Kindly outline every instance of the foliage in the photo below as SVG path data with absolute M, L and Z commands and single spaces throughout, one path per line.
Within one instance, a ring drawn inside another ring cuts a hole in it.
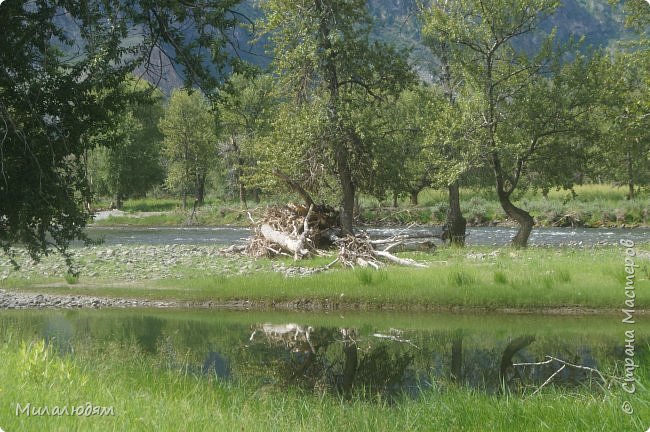
M 376 129 L 362 130 L 364 123 L 358 120 L 378 119 L 372 113 L 377 105 L 395 96 L 414 79 L 407 65 L 405 57 L 386 44 L 368 40 L 372 25 L 365 2 L 360 0 L 348 1 L 330 0 L 322 2 L 269 0 L 261 3 L 267 15 L 262 26 L 274 45 L 274 65 L 280 76 L 280 90 L 288 97 L 274 126 L 278 130 L 288 130 L 295 135 L 281 134 L 281 139 L 288 140 L 287 151 L 279 154 L 269 163 L 274 164 L 281 162 L 295 169 L 288 172 L 293 176 L 323 179 L 319 171 L 336 178 L 342 206 L 341 219 L 343 231 L 351 232 L 355 190 L 367 190 L 375 153 Z
M 590 129 L 584 121 L 593 111 L 597 99 L 606 97 L 597 72 L 599 56 L 587 58 L 574 52 L 569 59 L 555 43 L 553 32 L 545 35 L 537 29 L 542 18 L 553 14 L 557 4 L 554 0 L 493 0 L 488 3 L 471 0 L 462 0 L 451 3 L 433 3 L 424 16 L 426 33 L 439 40 L 445 41 L 449 48 L 449 62 L 453 75 L 462 77 L 462 86 L 456 91 L 459 102 L 455 107 L 465 121 L 465 132 L 455 147 L 467 163 L 481 162 L 490 168 L 494 175 L 497 196 L 506 214 L 520 224 L 520 230 L 512 240 L 515 246 L 526 246 L 533 221 L 528 213 L 512 204 L 511 197 L 516 189 L 534 181 L 541 187 L 560 186 L 571 187 L 584 155 L 585 143 L 590 141 Z M 516 44 L 523 36 L 538 36 L 541 40 L 534 55 L 518 49 Z
M 166 110 L 160 122 L 159 126 L 164 136 L 163 147 L 163 153 L 168 162 L 166 184 L 172 190 L 179 191 L 183 199 L 183 208 L 187 207 L 187 194 L 193 191 L 199 204 L 203 203 L 205 185 L 208 173 L 217 162 L 217 140 L 215 120 L 211 112 L 210 106 L 204 97 L 197 91 L 176 90 L 172 94 Z
M 218 103 L 221 130 L 220 137 L 220 151 L 225 165 L 228 170 L 228 178 L 238 190 L 241 202 L 245 205 L 247 176 L 254 175 L 257 170 L 257 160 L 255 152 L 255 143 L 270 133 L 271 122 L 277 102 L 277 97 L 274 91 L 274 82 L 272 77 L 268 75 L 260 75 L 253 78 L 249 78 L 240 74 L 235 74 L 231 78 Z M 251 186 L 255 188 L 254 181 Z
M 650 79 L 648 50 L 635 50 L 630 52 L 620 51 L 612 54 L 611 59 L 607 59 L 602 72 L 606 77 L 608 87 L 612 88 L 611 96 L 604 100 L 596 117 L 597 126 L 601 132 L 601 137 L 591 157 L 591 176 L 628 186 L 628 199 L 633 199 L 638 192 L 637 187 L 650 185 Z
M 121 208 L 123 199 L 132 197 L 143 196 L 152 187 L 162 182 L 164 173 L 161 164 L 160 150 L 162 137 L 157 125 L 163 112 L 162 95 L 159 91 L 152 92 L 145 83 L 132 81 L 124 84 L 131 92 L 145 92 L 145 100 L 130 103 L 123 112 L 111 114 L 113 125 L 109 130 L 97 133 L 92 138 L 95 148 L 90 154 L 88 162 L 88 170 L 93 192 L 102 195 L 111 195 L 117 208 Z
M 53 248 L 65 253 L 71 239 L 84 238 L 83 229 L 90 214 L 84 206 L 91 199 L 83 158 L 91 146 L 90 137 L 99 130 L 106 130 L 128 102 L 120 87 L 129 73 L 140 67 L 150 78 L 163 70 L 164 63 L 172 63 L 184 72 L 187 84 L 195 83 L 211 95 L 223 80 L 224 74 L 238 63 L 226 48 L 231 38 L 231 32 L 241 17 L 231 10 L 239 1 L 204 1 L 199 8 L 187 2 L 145 0 L 133 2 L 115 0 L 74 2 L 47 0 L 36 2 L 5 2 L 1 7 L 0 26 L 3 30 L 0 42 L 0 217 L 0 247 L 8 254 L 13 245 L 24 244 L 34 259 Z M 204 63 L 205 53 L 211 53 L 210 66 Z M 179 29 L 192 30 L 189 36 Z

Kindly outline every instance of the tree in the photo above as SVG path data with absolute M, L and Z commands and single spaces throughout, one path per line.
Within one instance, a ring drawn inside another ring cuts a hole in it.
M 574 168 L 584 162 L 584 140 L 578 139 L 589 133 L 582 121 L 590 115 L 594 108 L 599 87 L 598 76 L 590 70 L 597 63 L 574 52 L 568 59 L 556 45 L 552 33 L 543 37 L 534 54 L 518 49 L 517 42 L 538 35 L 537 27 L 541 20 L 553 13 L 558 4 L 553 0 L 459 0 L 451 3 L 433 4 L 424 17 L 429 34 L 438 34 L 450 44 L 452 66 L 462 73 L 465 118 L 472 120 L 463 140 L 463 152 L 490 167 L 499 201 L 505 213 L 519 224 L 519 229 L 511 243 L 517 247 L 525 247 L 533 226 L 533 217 L 512 202 L 513 192 L 534 178 L 539 184 L 571 187 L 575 173 Z
M 377 151 L 373 158 L 375 162 L 373 188 L 373 195 L 382 200 L 388 191 L 392 191 L 394 207 L 399 195 L 405 195 L 409 197 L 412 205 L 418 205 L 418 194 L 425 188 L 431 186 L 434 181 L 435 170 L 427 155 L 427 147 L 425 131 L 438 113 L 439 102 L 432 94 L 429 87 L 422 85 L 416 88 L 403 91 L 396 100 L 388 104 L 382 104 L 382 110 L 373 114 L 374 118 L 380 119 L 384 124 L 376 125 L 369 119 L 369 128 L 380 132 Z
M 459 179 L 470 166 L 462 157 L 458 149 L 458 143 L 462 140 L 466 130 L 463 116 L 457 114 L 463 111 L 458 107 L 457 94 L 462 88 L 462 75 L 459 70 L 452 65 L 454 54 L 451 43 L 446 35 L 432 30 L 432 26 L 427 26 L 423 30 L 425 44 L 438 59 L 439 63 L 439 69 L 434 75 L 437 79 L 437 86 L 442 94 L 442 103 L 439 108 L 439 116 L 432 121 L 428 134 L 428 139 L 430 146 L 429 154 L 430 164 L 436 165 L 444 187 L 448 188 L 448 208 L 444 235 L 448 237 L 452 245 L 464 246 L 466 234 L 466 220 L 463 216 L 460 206 L 460 188 Z
M 619 184 L 626 184 L 628 188 L 627 199 L 634 199 L 636 192 L 636 187 L 650 184 L 650 40 L 647 34 L 647 26 L 650 22 L 650 7 L 632 2 L 625 2 L 625 10 L 629 13 L 627 23 L 638 32 L 639 38 L 632 42 L 626 41 L 618 44 L 608 58 L 604 59 L 602 73 L 606 78 L 608 87 L 612 88 L 611 95 L 601 104 L 595 127 L 602 132 L 602 137 L 592 156 L 592 173 L 600 178 L 604 178 Z
M 90 217 L 89 210 L 83 205 L 92 199 L 86 176 L 84 156 L 91 147 L 90 136 L 110 127 L 111 113 L 120 112 L 128 101 L 119 88 L 129 73 L 142 66 L 153 78 L 158 70 L 154 58 L 165 57 L 184 74 L 187 83 L 195 83 L 212 95 L 233 65 L 237 65 L 233 51 L 226 48 L 233 39 L 232 31 L 242 18 L 232 9 L 239 1 L 225 0 L 194 2 L 158 1 L 148 0 L 125 2 L 120 0 L 71 2 L 56 0 L 45 0 L 36 2 L 4 2 L 0 7 L 0 26 L 3 30 L 0 36 L 0 247 L 11 256 L 12 245 L 23 244 L 34 259 L 54 248 L 64 254 L 73 238 L 86 239 L 83 229 Z
M 154 91 L 147 82 L 131 80 L 125 84 L 127 91 L 142 91 L 150 94 L 146 99 L 129 104 L 123 112 L 111 114 L 113 126 L 108 131 L 101 131 L 91 138 L 95 147 L 90 153 L 88 163 L 88 170 L 93 193 L 112 194 L 116 208 L 121 208 L 123 199 L 132 196 L 143 196 L 152 186 L 162 183 L 164 174 L 160 158 L 162 136 L 157 126 L 163 112 L 161 91 Z
M 284 109 L 289 114 L 277 118 L 275 125 L 281 128 L 280 121 L 295 122 L 304 119 L 309 124 L 302 124 L 299 131 L 291 125 L 284 125 L 300 135 L 301 144 L 295 146 L 287 156 L 311 162 L 302 165 L 303 172 L 322 165 L 325 172 L 336 177 L 341 199 L 341 225 L 343 233 L 353 233 L 353 214 L 355 195 L 358 189 L 363 186 L 364 175 L 372 165 L 369 157 L 374 142 L 361 134 L 354 117 L 359 111 L 392 95 L 396 95 L 414 79 L 403 55 L 399 55 L 391 46 L 369 40 L 371 24 L 364 0 L 322 0 L 267 0 L 261 3 L 267 17 L 262 26 L 274 44 L 274 65 L 280 76 L 280 84 L 285 94 L 294 96 Z M 308 150 L 309 154 L 298 154 L 299 150 Z
M 218 107 L 221 131 L 221 152 L 224 162 L 231 172 L 231 176 L 236 184 L 241 204 L 246 207 L 246 183 L 245 176 L 256 170 L 256 158 L 254 152 L 254 143 L 261 136 L 267 135 L 270 130 L 273 109 L 277 101 L 274 91 L 274 85 L 273 78 L 268 75 L 260 75 L 250 79 L 240 74 L 235 74 L 231 78 L 226 89 L 219 100 Z M 258 188 L 252 188 L 256 192 Z
M 204 97 L 198 91 L 175 90 L 172 94 L 167 108 L 159 124 L 161 130 L 164 136 L 163 145 L 163 153 L 168 161 L 168 169 L 166 183 L 170 189 L 180 191 L 183 203 L 183 209 L 187 209 L 187 195 L 193 191 L 198 205 L 202 205 L 204 200 L 206 179 L 209 171 L 216 164 L 217 140 L 215 121 L 209 105 Z

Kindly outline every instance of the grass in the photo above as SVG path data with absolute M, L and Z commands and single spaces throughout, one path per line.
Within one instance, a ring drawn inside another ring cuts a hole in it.
M 582 226 L 587 227 L 648 225 L 649 201 L 650 195 L 647 191 L 642 193 L 633 200 L 626 200 L 627 188 L 599 184 L 575 186 L 575 197 L 569 191 L 551 190 L 546 198 L 538 191 L 527 191 L 514 197 L 515 204 L 530 212 L 535 219 L 537 226 Z M 369 198 L 362 199 L 363 219 L 369 223 L 375 223 L 379 221 L 405 224 L 414 222 L 439 224 L 445 221 L 448 198 L 444 190 L 425 189 L 419 196 L 419 207 L 413 207 L 401 200 L 398 210 L 391 208 L 392 204 Z M 469 224 L 477 225 L 506 222 L 506 218 L 492 189 L 462 189 L 461 194 L 461 208 Z
M 77 284 L 42 287 L 44 280 L 37 278 L 33 281 L 10 279 L 0 282 L 0 288 L 52 293 L 198 301 L 223 301 L 246 300 L 259 303 L 257 307 L 267 307 L 285 302 L 308 301 L 311 305 L 343 308 L 358 307 L 369 309 L 395 307 L 400 309 L 463 308 L 509 308 L 532 309 L 570 307 L 618 310 L 625 300 L 624 252 L 617 248 L 605 247 L 585 250 L 532 248 L 526 250 L 500 249 L 498 254 L 490 254 L 488 248 L 459 249 L 442 247 L 436 255 L 412 252 L 404 255 L 428 263 L 430 267 L 425 269 L 394 267 L 378 272 L 365 269 L 351 270 L 337 269 L 303 278 L 289 278 L 270 270 L 270 260 L 260 260 L 257 264 L 262 270 L 246 275 L 207 275 L 190 266 L 180 269 L 181 273 L 172 278 L 115 285 L 119 281 L 119 273 L 110 281 L 82 277 Z M 650 261 L 639 258 L 635 281 L 636 309 L 650 309 Z M 319 266 L 329 262 L 330 258 L 322 257 L 299 265 Z M 286 264 L 295 265 L 291 260 L 284 260 Z M 639 245 L 639 253 L 643 253 L 643 246 Z
M 64 275 L 65 280 L 69 285 L 73 285 L 77 283 L 78 283 L 79 277 L 80 276 L 69 273 L 66 273 L 65 277 Z
M 378 400 L 371 401 L 354 397 L 349 401 L 329 394 L 316 394 L 292 388 L 260 387 L 246 381 L 221 381 L 213 377 L 194 376 L 181 367 L 174 370 L 163 367 L 156 354 L 146 354 L 133 345 L 114 343 L 76 345 L 72 354 L 59 354 L 39 339 L 19 339 L 6 332 L 0 341 L 0 358 L 4 359 L 0 373 L 0 426 L 8 431 L 101 431 L 136 430 L 140 431 L 217 430 L 272 431 L 352 430 L 365 431 L 483 431 L 487 430 L 502 431 L 644 431 L 650 419 L 650 395 L 647 363 L 635 372 L 639 382 L 635 395 L 627 395 L 616 385 L 612 391 L 594 393 L 585 389 L 564 390 L 549 386 L 535 396 L 521 397 L 511 395 L 499 396 L 457 387 L 437 387 L 425 391 L 419 399 L 404 398 L 393 404 Z M 36 416 L 16 415 L 16 405 L 39 407 L 85 406 L 87 402 L 95 406 L 113 408 L 113 416 Z M 620 408 L 626 399 L 634 406 L 635 414 L 627 416 Z
M 633 200 L 626 200 L 627 188 L 610 185 L 591 184 L 575 186 L 575 196 L 564 190 L 551 190 L 546 198 L 538 191 L 529 190 L 514 197 L 517 205 L 529 211 L 536 221 L 537 226 L 583 226 L 587 227 L 648 225 L 650 208 L 648 191 L 643 192 Z M 194 219 L 190 221 L 191 208 L 184 212 L 180 209 L 180 200 L 171 198 L 148 198 L 128 200 L 124 203 L 124 211 L 131 214 L 95 222 L 99 226 L 125 225 L 142 226 L 177 226 L 190 224 L 208 226 L 230 225 L 249 226 L 247 211 L 251 212 L 254 218 L 259 218 L 266 206 L 279 202 L 296 201 L 295 196 L 270 196 L 268 200 L 247 210 L 235 202 L 225 202 L 214 197 L 209 197 Z M 419 206 L 413 207 L 405 197 L 399 200 L 397 209 L 392 208 L 392 202 L 380 201 L 367 195 L 360 198 L 361 210 L 360 221 L 369 224 L 385 224 L 389 223 L 404 224 L 414 223 L 425 224 L 441 224 L 445 221 L 448 202 L 447 192 L 443 190 L 426 189 L 419 194 Z M 475 225 L 506 222 L 506 218 L 492 188 L 470 189 L 461 189 L 461 208 L 469 223 Z M 164 212 L 164 214 L 134 216 L 139 212 Z M 95 203 L 98 208 L 108 208 L 108 200 Z

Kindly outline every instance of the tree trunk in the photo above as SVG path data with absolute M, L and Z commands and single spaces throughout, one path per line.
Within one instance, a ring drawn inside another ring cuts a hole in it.
M 460 206 L 459 187 L 458 180 L 448 186 L 449 194 L 449 210 L 447 214 L 446 226 L 449 240 L 451 245 L 461 246 L 461 247 L 465 245 L 466 228 L 466 219 L 463 217 Z
M 398 206 L 398 194 L 395 190 L 393 193 L 393 208 L 397 208 Z
M 335 49 L 333 49 L 330 36 L 331 32 L 331 24 L 326 16 L 325 3 L 321 1 L 315 1 L 314 6 L 319 18 L 319 28 L 318 47 L 324 54 L 323 63 L 324 77 L 329 93 L 329 99 L 327 108 L 328 122 L 338 131 L 343 131 L 347 129 L 341 120 L 338 109 L 340 83 Z M 342 235 L 353 234 L 353 220 L 355 189 L 351 169 L 349 164 L 350 156 L 346 145 L 348 140 L 356 138 L 351 130 L 346 133 L 334 137 L 331 145 L 334 151 L 334 157 L 342 192 L 340 219 Z
M 631 200 L 634 199 L 635 195 L 635 187 L 634 182 L 630 181 L 628 184 L 628 191 L 627 200 Z
M 527 243 L 533 227 L 534 221 L 528 212 L 513 205 L 510 200 L 510 196 L 517 184 L 518 175 L 515 180 L 512 180 L 507 191 L 504 180 L 505 176 L 498 156 L 496 153 L 492 155 L 492 166 L 496 181 L 496 189 L 500 204 L 508 217 L 515 220 L 519 225 L 519 230 L 510 243 L 516 248 L 523 248 L 527 247 Z
M 635 194 L 634 191 L 634 179 L 632 156 L 629 150 L 628 149 L 627 156 L 627 163 L 628 185 L 628 191 L 627 200 L 631 200 L 633 199 Z
M 114 205 L 116 209 L 121 210 L 123 206 L 123 198 L 122 194 L 118 192 L 118 193 L 115 194 L 114 199 Z
M 259 204 L 260 202 L 260 190 L 257 188 L 253 188 L 252 192 L 253 200 L 256 204 Z
M 354 229 L 353 227 L 356 189 L 352 177 L 352 173 L 349 164 L 349 154 L 343 143 L 337 143 L 335 151 L 336 157 L 336 161 L 339 174 L 339 181 L 341 186 L 342 196 L 340 217 L 341 233 L 344 236 L 348 234 L 354 235 Z
M 515 354 L 535 341 L 535 336 L 522 336 L 513 340 L 508 344 L 503 353 L 500 364 L 499 373 L 499 378 L 504 388 L 507 383 L 507 374 L 508 370 L 514 367 L 513 364 L 512 359 Z
M 238 180 L 239 186 L 239 196 L 240 204 L 245 208 L 247 208 L 246 195 L 246 191 L 245 186 L 241 180 Z
M 349 340 L 345 340 L 343 349 L 345 357 L 341 386 L 341 390 L 344 395 L 349 398 L 351 395 L 354 379 L 356 375 L 358 364 L 357 346 L 355 342 L 348 339 Z
M 410 201 L 411 205 L 416 206 L 418 205 L 418 196 L 420 191 L 418 190 L 411 190 L 410 193 Z
M 513 205 L 510 200 L 510 195 L 501 189 L 497 189 L 500 203 L 507 216 L 515 220 L 519 225 L 519 230 L 511 242 L 512 245 L 517 248 L 523 248 L 527 247 L 527 243 L 533 227 L 534 221 L 528 212 Z
M 182 210 L 185 211 L 187 207 L 187 195 L 188 195 L 186 186 L 183 187 L 182 196 Z
M 204 202 L 205 189 L 206 175 L 204 174 L 199 174 L 197 175 L 196 184 L 196 199 L 198 206 L 202 206 Z

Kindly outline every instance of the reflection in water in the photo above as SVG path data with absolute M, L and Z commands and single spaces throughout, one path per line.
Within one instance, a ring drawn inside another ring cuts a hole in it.
M 442 335 L 442 340 L 412 333 L 414 338 L 420 339 L 421 347 L 405 337 L 405 332 L 393 329 L 388 334 L 374 333 L 365 337 L 359 335 L 358 329 L 310 327 L 305 331 L 295 324 L 279 325 L 264 324 L 254 331 L 249 349 L 262 348 L 266 354 L 266 368 L 258 371 L 267 378 L 273 378 L 276 384 L 282 386 L 295 385 L 308 390 L 334 392 L 349 398 L 353 393 L 373 397 L 380 395 L 385 399 L 404 393 L 415 396 L 423 389 L 432 387 L 433 383 L 465 386 L 491 392 L 507 391 L 529 392 L 551 382 L 567 386 L 590 385 L 594 379 L 598 381 L 602 376 L 594 369 L 596 365 L 590 347 L 582 346 L 575 349 L 570 363 L 558 359 L 540 362 L 533 361 L 539 357 L 529 348 L 537 339 L 531 335 L 524 335 L 505 341 L 491 340 L 493 347 L 464 345 L 465 335 L 460 330 L 448 335 Z M 546 347 L 554 354 L 567 348 L 558 345 Z M 261 329 L 264 338 L 253 338 Z
M 0 313 L 0 341 L 5 334 L 22 339 L 42 338 L 64 355 L 74 355 L 74 347 L 92 343 L 106 347 L 106 342 L 115 342 L 141 351 L 159 368 L 220 380 L 244 381 L 255 385 L 292 386 L 319 393 L 332 393 L 346 398 L 357 397 L 380 398 L 389 402 L 402 393 L 416 398 L 423 390 L 435 388 L 437 392 L 457 386 L 495 393 L 506 389 L 512 393 L 531 394 L 542 386 L 587 386 L 597 392 L 604 382 L 594 369 L 608 370 L 625 359 L 619 338 L 597 334 L 547 333 L 543 331 L 517 330 L 518 326 L 506 326 L 492 332 L 478 325 L 425 330 L 398 330 L 389 326 L 357 325 L 324 326 L 290 323 L 249 324 L 252 317 L 237 320 L 216 318 L 211 314 L 209 319 L 169 318 L 163 314 L 139 312 L 107 313 L 82 313 L 74 311 L 44 311 L 42 312 Z M 640 363 L 648 354 L 648 338 L 637 340 L 637 357 Z

